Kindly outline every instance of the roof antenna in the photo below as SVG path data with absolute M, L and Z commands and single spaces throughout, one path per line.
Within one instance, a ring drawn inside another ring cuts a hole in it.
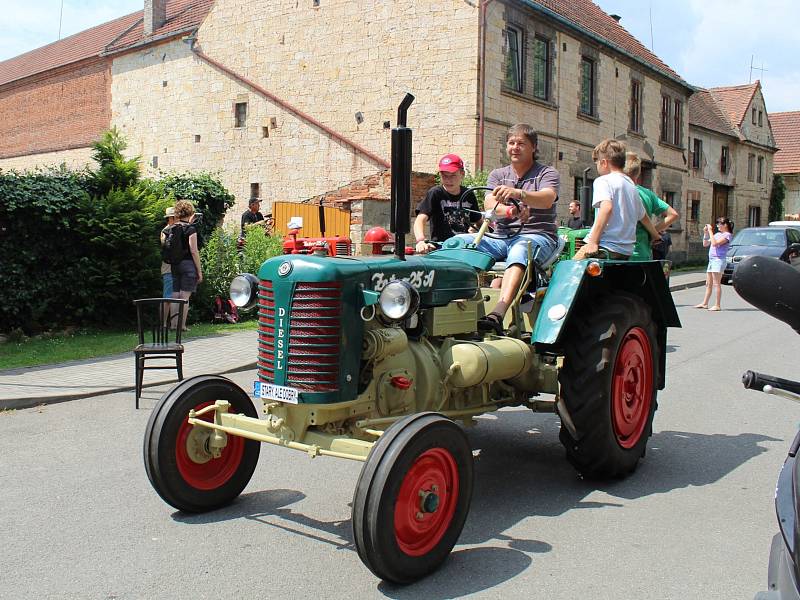
M 58 36 L 58 40 L 62 39 L 61 38 L 62 22 L 63 18 L 63 14 L 64 0 L 61 0 L 61 4 L 59 22 Z
M 651 39 L 651 52 L 654 52 L 653 28 L 652 9 L 652 0 L 650 1 L 649 10 L 650 29 Z
M 761 72 L 760 78 L 763 78 L 763 72 L 769 70 L 764 68 L 763 67 L 763 61 L 761 67 L 755 67 L 753 63 L 754 57 L 751 53 L 750 72 L 749 81 L 747 82 L 751 83 L 752 81 L 752 73 L 754 69 Z

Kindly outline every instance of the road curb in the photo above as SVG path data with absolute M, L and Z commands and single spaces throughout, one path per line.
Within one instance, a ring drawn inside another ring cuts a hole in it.
M 133 392 L 135 388 L 134 385 L 111 388 L 106 388 L 89 392 L 68 395 L 40 397 L 17 398 L 10 400 L 0 400 L 0 411 L 5 410 L 17 410 L 33 408 L 44 405 L 56 404 L 69 401 L 76 400 L 129 391 Z M 257 368 L 257 363 L 253 362 L 246 365 L 232 368 L 213 374 L 222 375 L 249 370 Z M 156 387 L 171 383 L 170 381 L 160 381 L 148 384 L 143 384 L 142 389 Z
M 705 286 L 705 281 L 695 281 L 693 282 L 689 282 L 680 284 L 672 285 L 668 288 L 670 292 L 680 291 L 697 287 Z

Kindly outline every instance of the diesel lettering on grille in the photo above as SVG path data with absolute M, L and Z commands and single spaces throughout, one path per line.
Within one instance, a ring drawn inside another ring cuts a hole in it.
M 275 358 L 276 362 L 276 370 L 282 370 L 283 368 L 285 328 L 285 324 L 286 308 L 278 308 L 278 320 L 276 329 L 277 333 L 276 352 Z

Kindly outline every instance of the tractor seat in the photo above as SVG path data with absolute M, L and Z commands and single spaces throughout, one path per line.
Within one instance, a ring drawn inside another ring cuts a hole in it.
M 548 259 L 540 264 L 540 268 L 544 270 L 548 269 L 556 261 L 563 251 L 566 243 L 565 239 L 559 235 L 557 238 L 557 247 Z M 508 264 L 506 262 L 496 262 L 489 272 L 504 272 Z

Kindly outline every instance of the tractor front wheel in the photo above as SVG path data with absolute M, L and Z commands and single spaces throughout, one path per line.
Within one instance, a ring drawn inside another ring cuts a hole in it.
M 213 430 L 200 426 L 193 426 L 188 423 L 188 414 L 191 409 L 199 410 L 219 400 L 230 401 L 229 412 L 257 418 L 258 414 L 251 400 L 243 390 L 225 377 L 205 375 L 185 380 L 164 395 L 153 410 L 146 428 L 143 451 L 146 471 L 151 484 L 163 500 L 177 509 L 188 512 L 204 512 L 226 505 L 238 496 L 250 480 L 258 461 L 260 446 L 258 442 L 231 435 L 227 435 L 227 443 L 218 457 L 214 457 L 209 448 L 209 439 Z M 213 422 L 213 413 L 207 413 L 199 418 Z
M 559 375 L 562 397 L 574 427 L 574 435 L 562 420 L 560 439 L 566 450 L 568 459 L 582 475 L 592 478 L 607 478 L 623 476 L 635 470 L 639 460 L 644 455 L 657 404 L 657 388 L 659 380 L 660 350 L 650 307 L 639 297 L 620 292 L 594 300 L 591 311 L 583 311 L 571 325 L 565 349 L 564 366 Z
M 467 516 L 472 493 L 473 465 L 471 448 L 463 431 L 451 421 L 435 413 L 421 413 L 404 418 L 392 425 L 376 442 L 360 475 L 353 502 L 352 520 L 355 543 L 361 560 L 379 578 L 399 584 L 411 583 L 434 571 L 448 557 L 460 534 Z

